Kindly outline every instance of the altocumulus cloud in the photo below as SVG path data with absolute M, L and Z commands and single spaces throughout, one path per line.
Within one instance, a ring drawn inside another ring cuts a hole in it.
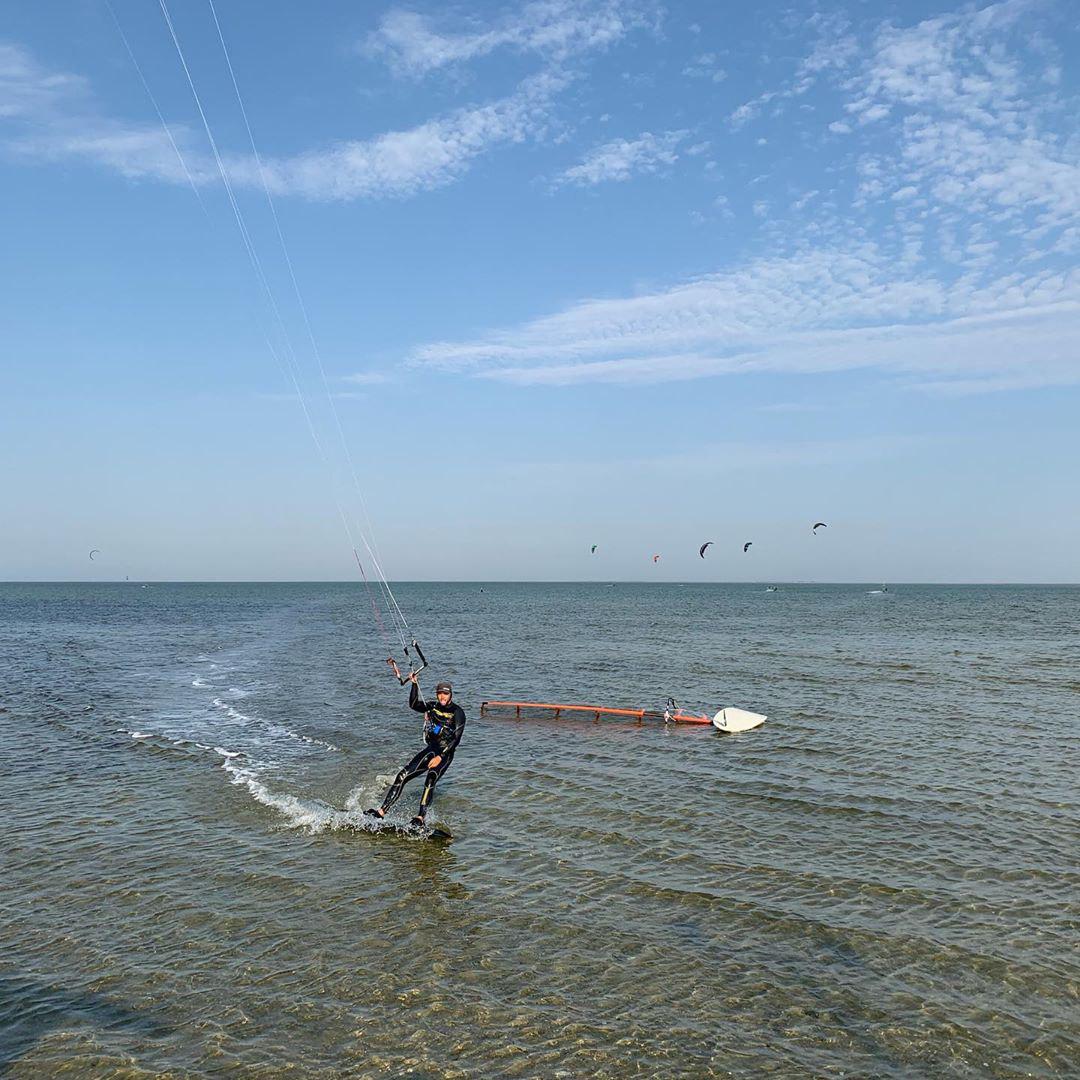
M 1022 22 L 1034 5 L 1009 0 L 980 10 L 971 8 L 906 27 L 881 23 L 860 41 L 844 22 L 813 17 L 818 38 L 790 78 L 737 109 L 734 124 L 750 124 L 765 106 L 774 113 L 795 104 L 811 87 L 826 84 L 836 93 L 837 113 L 800 111 L 800 123 L 816 125 L 821 141 L 842 144 L 834 169 L 848 172 L 850 196 L 843 206 L 835 189 L 823 210 L 786 228 L 781 253 L 731 266 L 663 290 L 615 300 L 585 300 L 549 316 L 494 330 L 470 341 L 431 343 L 412 352 L 410 362 L 523 384 L 571 385 L 586 382 L 652 382 L 752 372 L 807 372 L 867 368 L 901 374 L 909 386 L 937 393 L 958 394 L 1080 382 L 1080 276 L 1068 256 L 1080 247 L 1080 147 L 1075 139 L 1046 128 L 1048 118 L 1077 115 L 1051 71 L 1045 41 Z M 579 184 L 627 176 L 651 151 L 632 142 L 606 144 L 570 172 Z M 808 185 L 789 205 L 801 213 L 820 192 Z M 769 203 L 757 200 L 767 227 L 774 224 Z M 838 246 L 837 235 L 867 238 Z
M 554 181 L 554 187 L 568 184 L 590 186 L 609 181 L 625 181 L 639 173 L 653 173 L 668 165 L 674 164 L 678 160 L 677 147 L 688 135 L 688 131 L 671 131 L 658 135 L 646 132 L 631 140 L 621 139 L 611 140 L 591 150 L 580 163 L 562 172 Z
M 589 0 L 542 0 L 522 5 L 519 10 L 482 22 L 447 13 L 437 18 L 402 9 L 393 9 L 381 18 L 378 28 L 359 44 L 361 54 L 383 60 L 397 74 L 419 77 L 445 67 L 483 57 L 498 50 L 537 55 L 552 63 L 561 63 L 578 54 L 611 46 L 631 31 L 649 24 L 654 4 Z
M 343 142 L 287 158 L 264 156 L 263 173 L 272 193 L 325 200 L 407 196 L 453 182 L 465 173 L 473 159 L 500 144 L 521 142 L 543 129 L 554 98 L 572 79 L 568 73 L 547 69 L 523 80 L 514 93 L 492 102 L 459 109 L 410 129 L 387 132 L 367 140 Z M 134 179 L 150 178 L 175 183 L 216 183 L 217 167 L 197 145 L 188 126 L 161 127 L 127 123 L 102 115 L 88 82 L 79 76 L 45 69 L 24 47 L 0 44 L 0 119 L 10 131 L 0 143 L 9 154 L 37 162 L 81 158 Z M 225 166 L 234 184 L 261 187 L 258 165 L 249 155 L 225 154 Z

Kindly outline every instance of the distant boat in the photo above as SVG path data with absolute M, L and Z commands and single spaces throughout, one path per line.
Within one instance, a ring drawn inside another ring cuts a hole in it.
M 777 587 L 773 586 L 768 586 L 765 591 L 768 593 L 774 593 L 778 591 Z

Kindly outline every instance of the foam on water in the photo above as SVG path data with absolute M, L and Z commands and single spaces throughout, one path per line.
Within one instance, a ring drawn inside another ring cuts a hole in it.
M 300 797 L 287 792 L 276 791 L 271 788 L 256 767 L 236 760 L 238 755 L 215 747 L 215 751 L 225 757 L 221 767 L 228 774 L 232 783 L 245 788 L 258 803 L 275 811 L 284 819 L 281 823 L 284 828 L 305 830 L 313 834 L 343 830 L 378 833 L 385 826 L 364 814 L 363 786 L 350 793 L 344 810 L 340 810 L 317 799 Z M 436 816 L 430 815 L 430 822 L 437 821 Z M 423 839 L 418 833 L 416 839 Z
M 133 739 L 142 742 L 155 741 L 186 752 L 191 746 L 222 759 L 220 766 L 232 784 L 246 788 L 256 801 L 276 811 L 284 817 L 286 826 L 292 828 L 306 828 L 312 831 L 322 831 L 349 820 L 350 816 L 325 805 L 316 800 L 302 799 L 292 794 L 273 792 L 263 777 L 268 764 L 248 758 L 244 752 L 219 745 L 212 746 L 189 739 L 172 737 L 154 732 L 124 731 Z
M 257 725 L 273 736 L 277 736 L 312 746 L 316 746 L 332 752 L 340 752 L 340 748 L 328 742 L 293 731 L 283 725 L 245 714 L 219 698 L 214 698 L 212 703 L 234 722 L 244 725 Z

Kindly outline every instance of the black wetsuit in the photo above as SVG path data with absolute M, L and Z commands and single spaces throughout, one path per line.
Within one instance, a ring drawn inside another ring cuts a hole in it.
M 409 706 L 415 711 L 425 713 L 424 734 L 426 745 L 397 774 L 383 801 L 382 810 L 387 811 L 399 798 L 406 783 L 425 772 L 427 776 L 419 807 L 419 816 L 423 816 L 431 803 L 437 781 L 445 773 L 452 761 L 467 720 L 463 709 L 451 700 L 445 707 L 437 703 L 431 705 L 419 696 L 417 685 L 413 683 L 410 687 Z M 442 759 L 435 768 L 429 768 L 428 764 L 436 755 Z

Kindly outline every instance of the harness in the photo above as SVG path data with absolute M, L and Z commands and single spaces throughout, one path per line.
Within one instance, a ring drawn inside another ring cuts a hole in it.
M 446 710 L 433 706 L 425 715 L 425 735 L 440 736 L 447 725 L 451 724 L 455 714 L 453 710 Z

